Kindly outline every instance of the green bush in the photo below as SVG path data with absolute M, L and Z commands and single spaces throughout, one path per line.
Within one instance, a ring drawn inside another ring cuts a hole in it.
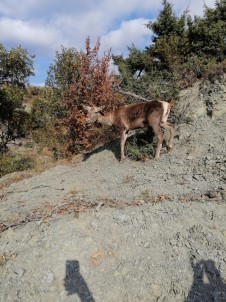
M 156 142 L 154 136 L 154 135 L 151 129 L 147 129 L 149 130 L 143 131 L 142 130 L 135 135 L 128 138 L 125 149 L 126 151 L 126 156 L 133 160 L 146 160 L 149 158 L 153 158 L 153 157 L 155 153 L 156 146 Z
M 0 177 L 1 177 L 7 174 L 14 172 L 22 171 L 31 169 L 35 167 L 35 161 L 30 157 L 22 155 L 15 155 L 10 152 L 6 152 L 8 153 L 3 154 L 0 159 Z

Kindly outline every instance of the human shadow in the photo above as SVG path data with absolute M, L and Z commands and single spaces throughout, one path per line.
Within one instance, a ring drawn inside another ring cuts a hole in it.
M 80 266 L 78 261 L 76 260 L 67 260 L 66 263 L 66 274 L 64 280 L 64 285 L 68 295 L 70 295 L 77 294 L 79 297 L 81 302 L 95 302 L 95 300 L 93 297 L 91 292 L 88 287 L 86 282 L 80 273 Z
M 190 261 L 194 272 L 193 279 L 193 283 L 186 299 L 184 302 L 226 302 L 226 285 L 223 280 L 220 274 L 215 265 L 214 261 L 210 260 L 202 260 L 195 264 L 193 257 Z

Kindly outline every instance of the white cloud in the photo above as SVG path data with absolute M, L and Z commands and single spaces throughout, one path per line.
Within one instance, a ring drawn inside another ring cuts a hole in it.
M 85 12 L 90 13 L 88 12 L 100 11 L 104 12 L 109 19 L 114 18 L 117 16 L 119 17 L 126 14 L 127 15 L 134 11 L 144 11 L 156 9 L 160 7 L 162 4 L 155 0 L 113 0 L 115 1 L 109 0 L 63 0 L 65 1 L 57 0 L 20 0 L 18 5 L 18 0 L 0 0 L 0 12 L 9 16 L 22 19 L 27 18 L 30 16 L 40 17 L 44 18 L 48 17 L 51 11 L 51 15 L 58 14 L 68 14 L 79 15 Z
M 89 35 L 94 39 L 101 37 L 107 48 L 120 48 L 120 44 L 125 47 L 124 45 L 129 45 L 133 42 L 138 45 L 145 38 L 141 37 L 149 32 L 142 23 L 142 19 L 149 18 L 149 20 L 158 14 L 162 6 L 161 1 L 151 0 L 91 0 L 87 1 L 83 0 L 54 0 L 20 0 L 19 5 L 17 0 L 0 0 L 0 11 L 3 16 L 0 20 L 0 34 L 3 42 L 13 42 L 25 44 L 25 47 L 31 48 L 36 47 L 37 51 L 58 50 L 60 45 L 69 46 L 73 46 L 79 49 L 83 47 L 85 38 Z M 173 0 L 174 10 L 180 13 L 188 7 L 193 12 L 202 14 L 204 2 L 201 0 Z M 215 0 L 204 0 L 207 5 L 213 6 Z
M 65 15 L 57 16 L 52 25 L 58 29 L 61 33 L 61 34 L 65 39 L 66 46 L 73 46 L 80 49 L 84 46 L 84 41 L 87 36 L 96 37 L 101 36 L 105 31 L 108 26 L 108 22 L 106 22 L 105 14 L 100 11 L 96 12 L 91 12 L 77 16 L 71 15 L 72 16 Z
M 138 19 L 136 19 L 125 22 L 122 22 L 120 28 L 116 30 L 114 30 L 108 33 L 101 38 L 102 46 L 103 49 L 109 49 L 111 46 L 113 54 L 114 53 L 122 53 L 122 50 L 124 50 L 133 43 L 138 48 L 144 45 L 145 39 L 146 41 L 146 36 L 148 36 L 150 40 L 151 33 L 149 29 L 147 29 L 145 25 L 147 24 L 149 20 L 141 18 Z
M 31 0 L 33 1 L 27 0 L 21 0 L 18 4 L 18 1 L 14 0 L 1 0 L 0 3 L 0 10 L 1 14 L 6 15 L 9 17 L 26 18 L 28 17 L 31 12 L 35 10 L 38 6 L 38 2 L 42 2 L 38 0 Z
M 31 0 L 20 0 L 18 4 L 18 0 L 0 0 L 0 14 L 10 17 L 26 20 L 26 19 L 33 18 L 47 19 L 55 16 L 56 15 L 65 15 L 78 17 L 81 15 L 89 17 L 90 12 L 96 14 L 101 13 L 106 20 L 109 19 L 109 23 L 111 23 L 113 19 L 122 17 L 123 16 L 127 17 L 134 13 L 139 14 L 149 14 L 151 17 L 161 9 L 162 5 L 162 1 L 150 0 L 76 0 Z M 208 6 L 213 6 L 216 0 L 169 0 L 173 5 L 175 10 L 180 12 L 188 8 L 197 14 L 202 14 L 204 3 Z M 98 21 L 103 22 L 100 18 Z M 90 22 L 92 22 L 91 18 Z
M 0 31 L 1 43 L 5 44 L 10 47 L 20 44 L 30 52 L 36 54 L 38 59 L 40 55 L 46 55 L 49 59 L 54 56 L 55 51 L 60 49 L 61 45 L 68 47 L 74 47 L 79 50 L 84 47 L 85 39 L 87 36 L 91 36 L 91 40 L 94 44 L 98 36 L 101 38 L 101 51 L 111 49 L 114 54 L 127 53 L 127 47 L 133 43 L 137 48 L 142 48 L 150 43 L 151 31 L 144 26 L 148 21 L 157 17 L 162 7 L 162 1 L 150 0 L 53 0 L 0 0 Z M 215 0 L 168 0 L 173 4 L 173 8 L 177 15 L 179 15 L 188 8 L 191 15 L 202 15 L 204 3 L 212 8 L 215 4 Z
M 16 20 L 8 18 L 2 18 L 0 21 L 0 32 L 1 40 L 11 42 L 15 42 L 18 44 L 23 44 L 31 46 L 30 48 L 38 47 L 39 50 L 48 48 L 51 49 L 55 48 L 58 44 L 59 33 L 56 29 L 49 27 L 44 24 L 40 24 L 33 21 L 27 21 Z
M 187 9 L 188 9 L 190 15 L 192 16 L 197 15 L 201 16 L 203 15 L 204 5 L 207 5 L 208 7 L 212 7 L 214 6 L 216 1 L 214 0 L 175 0 L 170 3 L 173 3 L 173 8 L 176 12 L 179 15 Z

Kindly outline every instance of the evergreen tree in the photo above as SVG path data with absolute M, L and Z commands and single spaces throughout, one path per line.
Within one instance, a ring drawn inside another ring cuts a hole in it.
M 153 42 L 156 42 L 157 39 L 163 36 L 180 35 L 183 30 L 183 28 L 184 24 L 180 24 L 184 22 L 182 18 L 179 23 L 178 19 L 173 11 L 173 5 L 169 2 L 167 0 L 163 0 L 162 2 L 163 8 L 160 12 L 160 13 L 156 21 L 152 22 L 151 20 L 147 25 L 147 27 L 152 30 L 154 34 L 153 38 Z
M 226 53 L 226 0 L 222 0 L 217 2 L 215 8 L 209 8 L 205 6 L 204 11 L 204 16 L 203 18 L 195 16 L 194 21 L 190 19 L 188 23 L 188 31 L 189 43 L 191 52 L 199 56 L 205 56 L 210 59 L 211 57 L 219 61 L 223 61 L 225 57 Z
M 8 50 L 0 43 L 0 154 L 7 150 L 7 145 L 9 142 L 14 140 L 25 135 L 25 126 L 28 119 L 28 115 L 24 109 L 23 98 L 25 94 L 25 86 L 28 81 L 28 76 L 34 75 L 33 68 L 33 63 L 32 59 L 34 56 L 30 55 L 27 51 L 20 46 L 19 47 Z

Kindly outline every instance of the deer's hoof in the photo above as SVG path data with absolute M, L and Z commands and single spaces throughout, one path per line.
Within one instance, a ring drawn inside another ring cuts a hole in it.
M 119 160 L 120 164 L 121 163 L 125 160 L 126 157 L 121 157 Z
M 167 146 L 167 151 L 169 152 L 174 148 L 172 146 Z

